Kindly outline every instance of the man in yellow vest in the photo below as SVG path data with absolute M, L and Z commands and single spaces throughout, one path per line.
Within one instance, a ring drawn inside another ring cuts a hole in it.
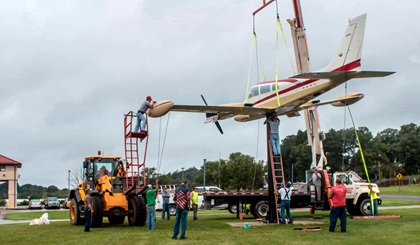
M 370 212 L 370 216 L 375 215 L 373 216 L 377 216 L 378 214 L 378 207 L 377 196 L 376 191 L 372 189 L 372 185 L 370 183 L 368 187 L 369 188 L 368 192 L 369 198 L 370 196 L 373 203 L 373 208 L 371 202 Z M 373 210 L 374 212 L 371 211 Z
M 193 219 L 194 221 L 198 219 L 197 217 L 198 201 L 198 194 L 197 189 L 195 186 L 192 192 L 191 191 L 190 197 L 192 205 L 193 213 Z

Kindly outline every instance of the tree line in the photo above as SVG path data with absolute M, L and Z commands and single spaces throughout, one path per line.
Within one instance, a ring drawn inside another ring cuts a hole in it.
M 399 130 L 389 128 L 377 133 L 374 137 L 367 127 L 360 127 L 356 130 L 358 135 L 368 172 L 370 178 L 380 180 L 383 178 L 394 178 L 397 173 L 401 173 L 404 175 L 415 175 L 419 174 L 420 168 L 420 127 L 413 123 L 401 126 Z M 331 170 L 331 172 L 340 171 L 352 170 L 361 175 L 366 177 L 356 135 L 353 128 L 338 130 L 331 129 L 325 134 L 326 138 L 323 143 L 325 154 L 328 160 L 328 166 Z M 305 172 L 312 161 L 311 150 L 307 143 L 306 131 L 304 132 L 299 130 L 297 134 L 288 136 L 282 141 L 282 150 L 283 161 L 286 172 L 286 176 L 290 179 L 293 170 L 295 181 L 305 181 Z
M 61 189 L 61 190 L 57 187 L 53 185 L 46 187 L 35 185 L 29 184 L 25 184 L 21 186 L 18 183 L 17 190 L 17 199 L 44 199 L 48 197 L 55 197 L 64 198 L 68 197 L 69 191 L 67 188 Z M 0 199 L 7 199 L 8 197 L 8 182 L 7 182 L 0 184 Z

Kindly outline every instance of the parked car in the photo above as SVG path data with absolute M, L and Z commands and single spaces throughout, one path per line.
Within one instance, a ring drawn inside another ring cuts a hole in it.
M 28 208 L 31 209 L 42 209 L 42 203 L 40 199 L 33 199 L 29 201 L 29 203 Z
M 49 197 L 45 199 L 44 202 L 45 209 L 53 209 L 51 208 L 59 209 L 60 207 L 60 203 L 57 197 Z

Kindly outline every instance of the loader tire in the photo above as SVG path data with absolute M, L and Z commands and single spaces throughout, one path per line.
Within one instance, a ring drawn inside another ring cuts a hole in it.
M 128 208 L 129 208 L 128 217 L 128 221 L 130 226 L 145 226 L 147 214 L 146 204 L 144 198 L 141 196 L 134 196 L 129 199 Z
M 96 227 L 101 227 L 103 222 L 103 209 L 100 197 L 98 196 L 92 196 L 91 199 L 92 199 L 92 203 L 93 211 L 94 211 L 91 215 L 91 227 L 95 228 Z
M 82 211 L 80 210 L 80 206 L 77 202 L 75 198 L 72 198 L 71 201 L 69 209 L 70 213 L 70 223 L 73 225 L 82 225 L 85 223 L 85 219 L 83 218 L 82 217 Z

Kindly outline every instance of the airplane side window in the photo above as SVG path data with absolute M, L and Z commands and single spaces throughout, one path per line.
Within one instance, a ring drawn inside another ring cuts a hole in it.
M 259 95 L 259 87 L 257 86 L 255 87 L 253 87 L 250 92 L 250 94 L 251 92 L 253 96 L 255 96 Z
M 265 93 L 270 92 L 270 85 L 264 85 L 260 87 L 260 90 L 261 94 Z

